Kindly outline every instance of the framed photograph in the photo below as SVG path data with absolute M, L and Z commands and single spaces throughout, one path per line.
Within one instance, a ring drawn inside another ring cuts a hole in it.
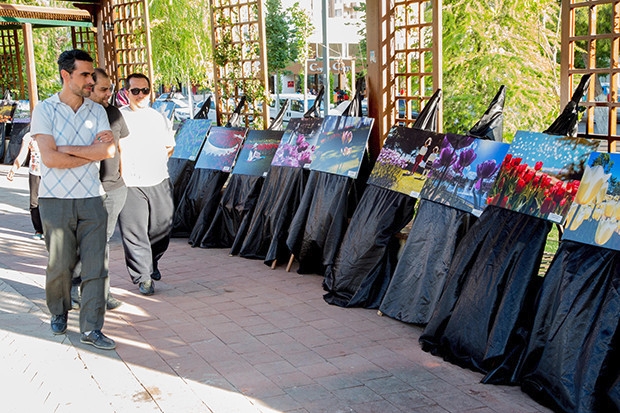
M 285 130 L 278 148 L 272 161 L 272 166 L 283 166 L 309 168 L 316 145 L 323 121 L 323 118 L 291 118 Z
M 196 160 L 211 126 L 211 121 L 207 119 L 188 119 L 182 122 L 175 136 L 176 145 L 171 158 L 186 159 L 193 161 Z
M 594 152 L 589 157 L 577 192 L 567 216 L 565 228 L 562 239 L 569 240 L 615 250 L 620 250 L 620 153 L 604 153 Z
M 258 176 L 266 176 L 270 168 L 272 161 L 283 135 L 284 131 L 260 130 L 250 130 L 247 135 L 232 172 L 234 174 L 240 174 Z
M 327 116 L 324 121 L 313 156 L 310 169 L 340 175 L 357 178 L 372 126 L 373 118 L 361 117 Z
M 487 203 L 488 194 L 496 178 L 503 160 L 509 149 L 509 144 L 467 136 L 447 134 L 438 152 L 431 155 L 428 160 L 429 167 L 424 170 L 428 175 L 421 193 L 421 197 L 439 203 L 469 212 L 476 216 L 480 216 Z
M 551 135 L 538 132 L 518 131 L 503 162 L 498 175 L 489 194 L 488 204 L 549 220 L 559 224 L 563 223 L 575 196 L 588 158 L 599 143 L 582 138 Z
M 16 110 L 17 106 L 17 102 L 10 101 L 0 100 L 0 123 L 5 123 L 12 122 L 14 114 Z
M 418 198 L 428 175 L 427 171 L 441 148 L 445 135 L 423 130 L 408 128 L 401 126 L 394 126 L 390 131 L 369 178 L 368 183 Z
M 232 168 L 237 155 L 243 143 L 247 130 L 246 128 L 239 127 L 235 128 L 217 127 L 212 127 L 209 133 L 196 162 L 195 168 L 220 170 L 224 172 L 230 172 Z

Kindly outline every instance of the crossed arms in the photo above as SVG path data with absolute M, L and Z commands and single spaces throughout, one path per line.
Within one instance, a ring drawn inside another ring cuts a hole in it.
M 116 150 L 113 134 L 109 129 L 98 133 L 93 143 L 87 146 L 71 145 L 65 145 L 57 146 L 52 135 L 42 134 L 37 134 L 35 137 L 38 144 L 41 155 L 41 161 L 49 168 L 54 168 L 65 169 L 78 167 L 93 162 L 114 157 Z

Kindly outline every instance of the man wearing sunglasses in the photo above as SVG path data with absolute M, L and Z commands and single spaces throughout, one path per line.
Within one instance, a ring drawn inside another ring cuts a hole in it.
M 119 216 L 119 223 L 124 249 L 127 269 L 134 284 L 138 284 L 140 293 L 151 296 L 155 292 L 153 281 L 161 278 L 157 263 L 168 248 L 174 211 L 172 185 L 169 178 L 167 162 L 174 149 L 175 143 L 170 121 L 157 111 L 149 107 L 151 89 L 150 80 L 143 74 L 135 73 L 128 76 L 127 85 L 129 105 L 120 109 L 131 133 L 120 142 L 122 170 L 122 175 L 128 190 L 125 204 Z

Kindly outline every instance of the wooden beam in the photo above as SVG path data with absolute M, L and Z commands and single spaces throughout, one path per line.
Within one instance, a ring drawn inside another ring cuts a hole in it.
M 28 23 L 23 24 L 23 35 L 26 69 L 29 100 L 31 114 L 38 101 L 38 92 L 36 74 L 33 39 L 32 32 L 32 25 Z

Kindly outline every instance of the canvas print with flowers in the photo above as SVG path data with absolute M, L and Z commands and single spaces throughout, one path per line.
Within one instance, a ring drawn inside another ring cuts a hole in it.
M 211 121 L 207 119 L 188 119 L 183 121 L 176 133 L 175 138 L 176 145 L 171 158 L 186 159 L 193 161 L 196 160 L 202 146 L 211 126 Z
M 373 118 L 361 117 L 327 116 L 324 121 L 313 156 L 310 169 L 319 171 L 357 178 L 373 122 Z
M 272 160 L 278 147 L 284 132 L 283 131 L 263 130 L 250 130 L 247 135 L 246 139 L 240 152 L 232 172 L 234 174 L 240 174 L 258 176 L 266 176 L 270 168 Z
M 243 143 L 247 129 L 242 127 L 231 128 L 221 127 L 212 127 L 209 133 L 196 162 L 195 168 L 220 170 L 224 172 L 230 172 L 236 157 Z
M 538 132 L 518 131 L 503 162 L 493 187 L 489 193 L 488 204 L 549 220 L 559 224 L 563 223 L 578 189 L 587 159 L 599 144 L 583 138 L 550 135 Z
M 578 190 L 567 217 L 563 239 L 589 244 L 615 250 L 620 250 L 620 154 L 614 153 L 603 153 L 595 152 L 590 155 Z
M 427 179 L 421 192 L 421 197 L 439 203 L 472 213 L 478 217 L 486 206 L 488 194 L 499 171 L 501 163 L 509 149 L 510 144 L 459 135 L 447 134 L 437 155 L 430 162 Z
M 369 178 L 368 183 L 381 187 L 399 192 L 417 198 L 420 194 L 428 174 L 427 170 L 437 157 L 445 135 L 423 130 L 408 128 L 400 126 L 394 126 L 389 132 Z
M 291 118 L 285 130 L 271 165 L 274 166 L 283 166 L 309 168 L 312 160 L 312 155 L 315 149 L 323 120 L 323 118 Z

